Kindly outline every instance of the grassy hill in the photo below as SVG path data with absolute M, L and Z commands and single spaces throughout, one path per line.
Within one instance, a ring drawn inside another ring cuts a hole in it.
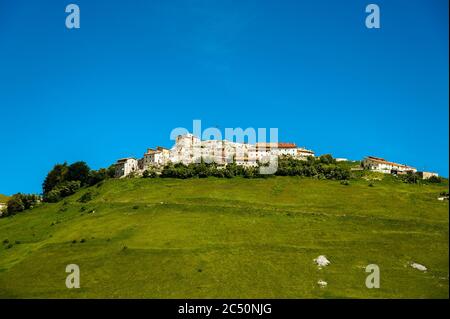
M 0 220 L 0 277 L 0 297 L 61 298 L 107 297 L 152 298 L 229 298 L 341 298 L 449 298 L 449 201 L 437 201 L 438 193 L 448 189 L 448 185 L 413 185 L 396 182 L 391 178 L 372 182 L 372 188 L 366 180 L 351 181 L 348 186 L 332 181 L 292 177 L 274 177 L 266 179 L 132 179 L 110 180 L 80 192 L 59 203 L 43 205 L 28 212 Z M 72 263 L 80 265 L 81 289 L 65 288 L 65 266 Z M 367 289 L 365 285 L 367 264 L 378 264 L 381 272 L 381 289 Z M 312 259 L 325 254 L 332 264 L 319 270 Z M 409 267 L 410 262 L 423 263 L 428 269 L 425 273 Z M 92 201 L 83 203 L 76 201 L 88 191 L 94 194 Z M 321 279 L 329 283 L 321 289 L 316 282 Z
M 1 194 L 0 195 L 0 203 L 6 203 L 9 199 L 9 197 L 5 195 Z

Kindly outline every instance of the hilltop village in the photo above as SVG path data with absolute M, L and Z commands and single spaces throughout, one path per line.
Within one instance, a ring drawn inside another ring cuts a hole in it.
M 184 134 L 177 137 L 174 146 L 170 149 L 159 146 L 153 149 L 149 148 L 140 159 L 129 157 L 119 159 L 116 163 L 115 177 L 120 178 L 135 174 L 140 175 L 145 171 L 151 169 L 160 169 L 169 164 L 182 163 L 186 165 L 199 162 L 214 163 L 219 166 L 225 166 L 230 163 L 246 167 L 256 167 L 261 163 L 268 163 L 272 158 L 286 156 L 301 160 L 307 160 L 308 157 L 315 157 L 315 152 L 309 149 L 302 147 L 298 147 L 295 143 L 287 142 L 267 143 L 263 142 L 253 144 L 232 142 L 225 140 L 202 140 L 192 134 Z M 417 169 L 408 165 L 391 162 L 379 157 L 369 156 L 362 160 L 360 169 L 365 169 L 387 174 L 401 175 L 409 172 L 416 173 Z M 419 172 L 424 180 L 439 174 L 430 172 Z M 347 159 L 340 158 L 335 161 L 346 161 Z

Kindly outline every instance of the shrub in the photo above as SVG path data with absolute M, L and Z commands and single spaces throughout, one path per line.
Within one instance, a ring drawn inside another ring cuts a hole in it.
M 57 202 L 63 198 L 69 196 L 73 194 L 80 188 L 81 182 L 79 181 L 67 181 L 60 184 L 50 191 L 48 194 L 44 195 L 44 200 L 47 202 Z
M 401 179 L 406 183 L 414 184 L 418 183 L 421 179 L 419 175 L 419 174 L 411 172 L 407 172 L 407 174 L 405 175 L 401 175 Z
M 441 183 L 442 181 L 440 177 L 436 176 L 433 175 L 432 177 L 431 175 L 430 179 L 429 177 L 427 181 L 431 183 Z
M 85 193 L 78 199 L 78 202 L 85 203 L 86 203 L 92 200 L 93 198 L 93 193 L 90 191 L 89 191 Z
M 28 209 L 30 209 L 39 204 L 41 199 L 40 196 L 32 194 L 24 194 L 18 193 L 13 195 L 11 199 L 7 202 L 7 205 L 6 214 L 5 214 L 1 216 L 10 216 Z
M 89 176 L 89 185 L 92 186 L 96 184 L 97 184 L 97 186 L 103 181 L 106 179 L 110 178 L 108 169 L 102 169 L 90 171 Z
M 152 169 L 148 169 L 144 171 L 142 177 L 145 178 L 156 178 L 157 176 L 157 172 Z

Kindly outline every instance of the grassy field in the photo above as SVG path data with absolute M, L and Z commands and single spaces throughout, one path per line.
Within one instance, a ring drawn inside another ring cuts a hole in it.
M 395 182 L 391 178 L 372 182 L 372 188 L 366 180 L 352 180 L 348 186 L 335 181 L 317 180 L 295 177 L 275 177 L 266 179 L 133 179 L 111 180 L 82 191 L 57 204 L 45 204 L 28 212 L 0 220 L 0 268 L 0 298 L 7 298 L 205 298 L 449 298 L 449 201 L 437 201 L 438 193 L 448 189 L 448 185 L 412 185 Z M 65 266 L 74 263 L 81 268 L 81 289 L 65 288 Z M 367 264 L 378 264 L 381 272 L 381 288 L 368 290 L 365 285 Z M 326 255 L 332 264 L 320 270 L 312 260 L 319 255 Z M 77 201 L 87 191 L 94 192 L 94 198 L 85 204 Z M 425 273 L 410 267 L 411 262 L 423 263 L 428 269 Z M 316 282 L 321 279 L 329 283 L 322 289 Z

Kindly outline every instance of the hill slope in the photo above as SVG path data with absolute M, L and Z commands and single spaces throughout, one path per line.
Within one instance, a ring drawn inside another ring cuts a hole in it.
M 9 197 L 5 195 L 1 194 L 0 195 L 0 203 L 6 203 L 9 199 Z
M 448 186 L 422 185 L 409 185 L 386 180 L 374 183 L 370 188 L 367 181 L 352 181 L 348 187 L 338 182 L 287 177 L 266 179 L 132 179 L 110 180 L 97 187 L 83 190 L 64 201 L 56 204 L 45 204 L 28 212 L 0 220 L 0 240 L 11 243 L 0 246 L 0 297 L 67 298 L 97 297 L 172 298 L 232 297 L 245 298 L 305 298 L 348 297 L 385 298 L 427 297 L 448 298 L 449 248 L 448 202 L 437 201 L 436 196 Z M 65 266 L 73 263 L 79 265 L 81 272 L 81 289 L 65 288 Z M 378 264 L 381 271 L 381 289 L 367 289 L 365 266 L 369 264 Z M 326 255 L 332 264 L 319 270 L 312 260 L 319 255 Z M 412 261 L 428 266 L 428 272 L 421 272 L 408 266 Z M 85 204 L 77 201 L 87 190 L 94 194 L 93 199 Z M 316 282 L 321 279 L 329 283 L 327 287 L 321 289 Z

